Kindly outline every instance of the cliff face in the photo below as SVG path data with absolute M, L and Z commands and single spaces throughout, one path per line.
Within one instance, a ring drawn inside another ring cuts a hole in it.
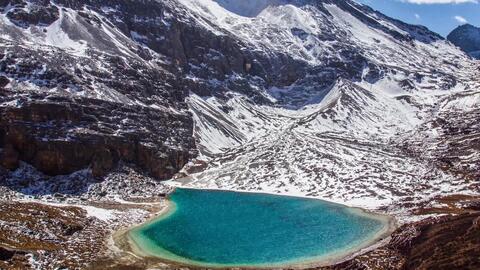
M 469 24 L 464 24 L 454 29 L 447 37 L 447 39 L 470 55 L 475 58 L 480 59 L 480 28 L 474 26 Z
M 7 39 L 3 38 L 0 47 L 0 104 L 0 148 L 4 148 L 0 155 L 1 164 L 6 168 L 15 169 L 21 161 L 28 162 L 41 171 L 50 175 L 68 174 L 84 168 L 91 168 L 94 176 L 103 176 L 121 161 L 134 164 L 158 179 L 167 179 L 180 170 L 187 161 L 196 155 L 193 133 L 193 121 L 185 102 L 188 91 L 177 77 L 179 71 L 165 57 L 125 36 L 108 21 L 81 10 L 90 1 L 61 1 L 60 5 L 49 1 L 20 1 L 2 1 L 3 14 L 1 31 Z M 143 10 L 155 14 L 155 9 L 148 8 L 148 3 L 144 5 L 134 5 L 130 2 L 124 8 L 139 17 Z
M 17 98 L 14 102 L 19 102 L 21 106 L 2 108 L 1 112 L 2 118 L 0 122 L 4 133 L 3 140 L 4 151 L 2 155 L 2 163 L 6 168 L 15 169 L 18 165 L 19 160 L 28 162 L 44 173 L 51 175 L 68 174 L 89 167 L 91 168 L 94 176 L 102 176 L 114 168 L 120 160 L 135 164 L 152 175 L 160 179 L 165 179 L 170 177 L 184 165 L 193 155 L 187 150 L 193 148 L 193 143 L 189 137 L 188 131 L 192 128 L 192 120 L 186 115 L 169 114 L 162 111 L 136 106 L 130 106 L 89 99 L 76 98 L 72 100 L 67 98 L 53 98 L 45 97 L 41 100 L 27 100 L 23 98 Z M 165 144 L 170 136 L 174 136 L 186 148 L 182 149 L 174 149 Z M 185 132 L 186 139 L 182 139 L 182 132 Z

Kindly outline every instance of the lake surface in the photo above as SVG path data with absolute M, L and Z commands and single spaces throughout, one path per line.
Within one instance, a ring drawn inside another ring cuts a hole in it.
M 178 188 L 170 196 L 171 206 L 168 212 L 154 220 L 131 230 L 128 235 L 136 250 L 145 255 L 183 264 L 210 267 L 267 267 L 328 261 L 340 258 L 369 244 L 381 235 L 387 233 L 389 226 L 389 219 L 383 216 L 368 214 L 361 210 L 320 200 L 304 198 L 256 193 L 187 189 Z

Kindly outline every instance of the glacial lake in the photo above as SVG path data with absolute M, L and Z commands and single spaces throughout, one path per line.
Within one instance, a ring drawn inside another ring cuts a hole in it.
M 207 267 L 249 267 L 253 268 L 301 265 L 318 265 L 331 263 L 373 243 L 387 234 L 390 228 L 390 219 L 384 216 L 367 213 L 362 210 L 320 200 L 314 199 L 266 194 L 177 188 L 169 197 L 170 205 L 168 210 L 157 218 L 131 230 L 126 234 L 135 252 L 147 257 L 155 257 L 161 260 L 180 264 Z

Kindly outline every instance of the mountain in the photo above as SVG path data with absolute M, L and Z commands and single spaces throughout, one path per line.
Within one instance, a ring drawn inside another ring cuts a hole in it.
M 174 186 L 271 192 L 316 197 L 395 216 L 399 224 L 406 224 L 429 215 L 466 211 L 464 205 L 478 197 L 480 173 L 480 64 L 444 38 L 424 27 L 401 22 L 354 1 L 310 0 L 9 0 L 0 2 L 0 189 L 6 213 L 31 211 L 39 222 L 1 215 L 0 243 L 26 254 L 20 263 L 33 261 L 41 268 L 81 268 L 90 263 L 117 263 L 125 260 L 100 257 L 113 231 L 145 221 L 165 204 L 164 196 Z M 12 235 L 24 237 L 20 244 Z M 96 269 L 108 269 L 102 264 Z
M 445 125 L 458 126 L 468 114 L 475 118 L 479 111 L 474 108 L 478 98 L 478 65 L 441 37 L 424 28 L 405 24 L 382 15 L 365 6 L 349 1 L 303 1 L 271 2 L 253 17 L 235 13 L 238 7 L 227 1 L 185 1 L 180 1 L 196 20 L 197 24 L 221 36 L 230 37 L 249 49 L 252 68 L 245 76 L 238 72 L 234 78 L 221 79 L 208 77 L 191 70 L 189 77 L 193 80 L 218 89 L 214 95 L 193 93 L 188 99 L 195 121 L 195 135 L 201 155 L 213 158 L 204 172 L 192 175 L 194 186 L 283 192 L 323 197 L 366 207 L 388 207 L 396 204 L 409 205 L 414 201 L 437 196 L 445 192 L 462 192 L 467 184 L 457 172 L 468 174 L 475 179 L 479 173 L 467 168 L 478 168 L 478 156 L 475 150 L 467 151 L 472 160 L 458 156 L 461 151 L 452 145 L 439 147 L 444 141 L 452 139 Z M 247 80 L 245 89 L 252 89 L 241 93 L 228 85 L 233 80 Z M 478 125 L 474 124 L 468 127 L 477 139 L 472 141 L 473 145 L 478 145 Z M 287 58 L 290 63 L 275 64 L 278 60 L 270 55 Z M 462 108 L 462 100 L 474 103 L 472 109 Z M 265 74 L 259 73 L 271 67 L 275 67 Z M 368 198 L 375 197 L 375 206 Z M 274 76 L 278 72 L 284 76 Z M 414 192 L 417 199 L 411 197 Z
M 480 59 L 480 28 L 474 26 L 469 24 L 465 24 L 460 26 L 459 26 L 452 31 L 447 37 L 447 39 L 460 48 L 475 58 Z

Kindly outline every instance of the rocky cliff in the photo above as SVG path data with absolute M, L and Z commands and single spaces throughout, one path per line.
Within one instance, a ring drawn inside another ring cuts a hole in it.
M 2 84 L 0 114 L 0 145 L 3 149 L 1 156 L 2 164 L 8 169 L 15 169 L 20 161 L 28 162 L 43 172 L 51 175 L 68 174 L 87 167 L 91 168 L 94 176 L 102 176 L 115 167 L 120 160 L 134 164 L 159 179 L 168 179 L 196 154 L 193 132 L 193 121 L 185 102 L 188 91 L 178 78 L 178 70 L 169 60 L 131 38 L 126 26 L 115 26 L 104 17 L 84 9 L 90 1 L 67 1 L 56 4 L 49 1 L 2 1 L 1 6 L 3 13 L 0 69 Z M 136 8 L 150 12 L 162 12 L 161 7 L 156 11 L 144 6 L 139 8 L 125 2 L 125 9 L 131 8 L 131 21 L 140 14 Z

